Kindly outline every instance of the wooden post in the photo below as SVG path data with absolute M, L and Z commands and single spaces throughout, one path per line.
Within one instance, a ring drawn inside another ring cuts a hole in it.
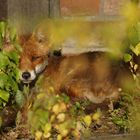
M 49 0 L 7 0 L 8 2 L 8 6 L 7 10 L 8 12 L 7 17 L 9 21 L 9 23 L 16 25 L 19 29 L 21 33 L 23 33 L 32 32 L 32 31 L 36 25 L 42 21 L 43 19 L 48 18 L 49 14 Z
M 60 0 L 0 0 L 0 20 L 4 20 L 8 19 L 9 23 L 14 24 L 21 32 L 22 33 L 28 32 L 32 32 L 32 31 L 36 25 L 37 24 L 39 23 L 43 20 L 49 17 L 52 18 L 59 18 L 60 16 Z
M 60 16 L 60 0 L 49 0 L 49 7 L 50 5 L 49 10 L 49 14 L 50 12 L 49 16 L 52 18 L 59 18 Z
M 0 20 L 6 20 L 7 18 L 7 0 L 0 0 Z

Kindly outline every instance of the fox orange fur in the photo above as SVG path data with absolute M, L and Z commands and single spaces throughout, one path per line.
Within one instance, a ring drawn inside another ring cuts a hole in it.
M 37 31 L 33 33 L 29 39 L 22 45 L 23 50 L 21 54 L 20 62 L 21 80 L 25 83 L 29 83 L 35 80 L 38 74 L 42 73 L 44 76 L 42 86 L 43 90 L 47 92 L 48 87 L 53 86 L 57 93 L 65 93 L 72 97 L 81 98 L 87 98 L 94 103 L 100 103 L 106 99 L 116 98 L 119 95 L 120 89 L 124 88 L 128 84 L 133 81 L 131 75 L 131 74 L 126 65 L 121 63 L 120 60 L 111 60 L 109 56 L 108 57 L 108 52 L 88 52 L 75 55 L 67 55 L 63 54 L 60 56 L 51 55 L 53 51 L 51 47 L 48 36 L 41 31 L 37 30 Z

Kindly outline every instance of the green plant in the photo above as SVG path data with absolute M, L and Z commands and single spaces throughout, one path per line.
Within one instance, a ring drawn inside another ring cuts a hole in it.
M 122 92 L 121 95 L 121 97 L 119 101 L 118 102 L 118 107 L 112 110 L 109 110 L 111 120 L 114 124 L 118 126 L 119 130 L 119 131 L 123 132 L 127 132 L 130 128 L 129 124 L 130 120 L 130 113 L 129 108 L 130 104 L 132 106 L 134 99 L 133 94 L 126 93 Z
M 15 28 L 11 27 L 5 22 L 0 22 L 0 107 L 1 111 L 5 106 L 11 106 L 15 104 L 16 104 L 15 96 L 19 91 L 19 87 L 18 85 L 20 81 L 19 80 L 19 71 L 18 67 L 19 61 L 19 57 L 20 47 L 17 40 L 17 36 Z
M 76 139 L 80 139 L 81 135 L 87 133 L 89 134 L 91 130 L 89 129 L 92 124 L 92 122 L 95 122 L 99 120 L 101 115 L 99 110 L 96 112 L 92 114 L 92 113 L 88 115 L 84 112 L 86 105 L 90 104 L 88 103 L 84 103 L 88 101 L 74 102 L 72 102 L 68 96 L 64 94 L 58 95 L 53 93 L 55 92 L 53 88 L 51 87 L 49 88 L 48 89 L 48 93 L 38 93 L 34 103 L 33 104 L 29 111 L 28 116 L 28 122 L 30 129 L 36 140 L 47 139 L 55 139 L 60 140 L 65 138 L 68 139 L 74 138 Z
M 118 126 L 120 131 L 125 132 L 127 132 L 129 128 L 129 123 L 128 112 L 120 108 L 118 109 L 116 109 L 111 112 L 111 118 L 112 122 Z
M 122 132 L 132 132 L 140 130 L 139 121 L 139 117 L 138 117 L 140 113 L 139 108 L 139 99 L 140 95 L 139 91 L 138 91 L 131 93 L 127 93 L 123 92 L 121 93 L 121 97 L 119 101 L 117 102 L 119 103 L 118 107 L 113 110 L 109 111 L 110 113 L 111 121 L 118 126 L 119 130 Z
M 127 62 L 131 63 L 130 66 L 135 72 L 136 70 L 137 64 L 134 60 L 134 56 L 139 56 L 140 52 L 140 14 L 136 12 L 139 10 L 138 4 L 139 0 L 133 0 L 127 4 L 124 9 L 123 14 L 123 15 L 125 19 L 125 24 L 124 24 L 126 31 L 126 41 L 127 43 L 123 45 L 126 45 L 125 49 L 127 46 L 128 53 L 124 53 L 124 61 Z M 128 14 L 127 12 L 129 10 Z M 127 11 L 126 8 L 128 9 Z
M 41 93 L 37 95 L 37 98 L 32 108 L 29 113 L 29 122 L 31 130 L 34 135 L 36 139 L 47 138 L 53 138 L 62 139 L 60 138 L 71 136 L 74 131 L 76 128 L 76 124 L 77 116 L 76 118 L 74 117 L 75 115 L 70 113 L 72 108 L 72 105 L 69 100 L 67 96 L 63 95 L 62 96 L 56 95 L 48 96 L 44 93 Z

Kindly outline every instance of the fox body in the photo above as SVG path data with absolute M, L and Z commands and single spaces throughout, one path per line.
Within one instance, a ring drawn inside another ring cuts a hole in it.
M 51 55 L 53 51 L 51 48 L 51 44 L 47 36 L 42 34 L 43 33 L 38 31 L 33 33 L 29 39 L 21 46 L 23 50 L 21 54 L 20 61 L 21 81 L 24 83 L 30 83 L 35 80 L 38 74 L 41 73 L 45 76 L 43 76 L 42 89 L 47 93 L 48 87 L 53 86 L 57 93 L 65 93 L 72 97 L 81 98 L 87 98 L 91 101 L 95 103 L 100 103 L 106 99 L 114 98 L 118 97 L 121 88 L 123 88 L 126 83 L 130 82 L 132 78 L 131 79 L 131 74 L 126 66 L 121 64 L 120 61 L 114 61 L 110 59 L 106 52 L 91 52 L 83 53 L 75 55 L 63 55 L 61 56 Z

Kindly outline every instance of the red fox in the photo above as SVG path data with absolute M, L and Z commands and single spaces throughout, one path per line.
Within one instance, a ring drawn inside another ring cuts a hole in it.
M 53 86 L 57 93 L 65 93 L 72 97 L 79 98 L 87 98 L 94 103 L 101 103 L 106 99 L 117 98 L 122 88 L 126 87 L 132 80 L 131 73 L 126 65 L 121 63 L 120 60 L 111 60 L 109 56 L 108 57 L 108 52 L 88 52 L 75 55 L 64 55 L 58 56 L 61 52 L 59 51 L 54 53 L 54 55 L 51 55 L 52 50 L 51 48 L 51 44 L 47 35 L 37 29 L 31 36 L 22 46 L 23 50 L 21 54 L 20 61 L 21 81 L 24 83 L 30 83 L 36 79 L 38 74 L 42 73 L 44 75 L 44 79 L 42 84 L 43 90 L 47 92 L 48 86 Z

